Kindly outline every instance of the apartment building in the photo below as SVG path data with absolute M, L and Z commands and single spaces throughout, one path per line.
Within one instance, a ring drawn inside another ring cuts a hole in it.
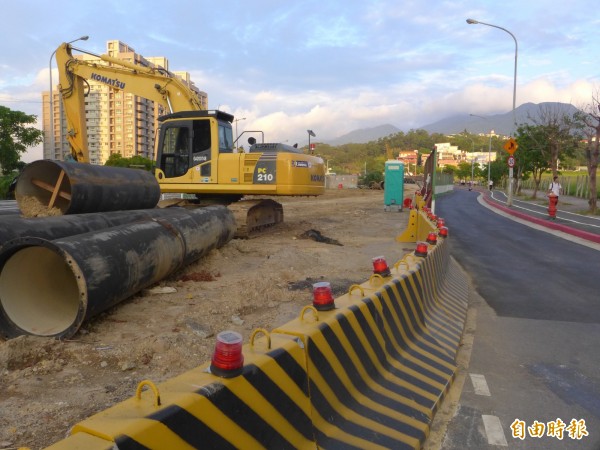
M 88 146 L 91 164 L 103 164 L 113 154 L 117 153 L 125 157 L 131 157 L 136 155 L 154 159 L 154 148 L 155 130 L 158 124 L 158 117 L 166 113 L 161 106 L 146 98 L 134 95 L 90 79 L 86 80 L 89 84 L 89 91 L 85 99 Z M 53 89 L 51 103 L 48 91 L 42 94 L 43 106 L 43 124 L 45 136 L 44 149 L 44 158 L 63 160 L 70 152 L 66 137 L 67 129 L 62 103 L 58 91 Z M 111 40 L 106 43 L 106 55 L 132 63 L 163 68 L 169 71 L 169 63 L 166 57 L 143 57 L 127 44 L 117 40 Z M 204 108 L 208 107 L 207 94 L 196 87 L 187 72 L 173 72 L 179 77 L 192 89 L 198 93 Z M 76 54 L 75 58 L 106 64 L 96 57 L 86 54 Z
M 495 161 L 497 156 L 495 151 L 493 152 L 489 151 L 481 152 L 468 152 L 464 150 L 460 150 L 457 146 L 454 146 L 449 143 L 435 143 L 438 153 L 438 166 L 442 168 L 446 166 L 457 166 L 462 162 L 477 164 L 482 167 L 490 162 Z

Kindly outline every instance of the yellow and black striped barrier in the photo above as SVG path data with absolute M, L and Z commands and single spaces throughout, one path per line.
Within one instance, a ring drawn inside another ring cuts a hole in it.
M 335 299 L 335 308 L 320 312 L 313 306 L 304 307 L 298 318 L 272 331 L 257 330 L 243 347 L 243 366 L 239 375 L 227 379 L 213 374 L 208 363 L 156 386 L 148 381 L 141 382 L 135 396 L 77 424 L 68 438 L 53 445 L 49 449 L 120 449 L 239 449 L 390 448 L 420 448 L 428 435 L 433 417 L 452 381 L 456 370 L 455 358 L 460 342 L 467 309 L 468 284 L 462 272 L 450 257 L 447 243 L 441 238 L 437 245 L 427 245 L 427 256 L 420 257 L 410 254 L 394 265 L 390 276 L 373 275 L 367 282 L 352 287 L 348 293 Z

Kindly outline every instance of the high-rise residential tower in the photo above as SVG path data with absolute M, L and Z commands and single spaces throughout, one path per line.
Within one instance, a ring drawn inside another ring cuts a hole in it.
M 167 112 L 159 105 L 150 100 L 108 86 L 104 84 L 90 79 L 86 80 L 89 85 L 89 91 L 85 99 L 86 120 L 90 162 L 94 164 L 103 164 L 113 154 L 117 153 L 124 157 L 131 157 L 137 155 L 153 159 L 155 131 L 158 117 Z M 44 152 L 44 159 L 63 159 L 70 154 L 68 141 L 66 137 L 67 129 L 63 107 L 59 92 L 53 88 L 52 112 L 50 109 L 49 92 L 43 92 L 43 126 L 45 135 Z M 160 67 L 169 70 L 167 57 L 143 57 L 127 44 L 117 40 L 107 41 L 106 55 L 132 63 L 139 63 L 149 66 Z M 204 107 L 207 108 L 207 94 L 196 88 L 188 72 L 173 72 L 198 93 Z M 106 64 L 94 56 L 86 54 L 76 54 L 74 58 Z

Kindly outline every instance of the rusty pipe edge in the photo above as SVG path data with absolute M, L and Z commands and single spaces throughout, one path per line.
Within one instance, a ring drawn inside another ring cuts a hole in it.
M 231 239 L 236 231 L 232 213 L 226 207 L 216 206 L 188 211 L 181 208 L 173 208 L 172 217 L 162 217 L 50 241 L 45 239 L 33 237 L 17 238 L 5 244 L 0 255 L 0 333 L 8 339 L 25 334 L 59 338 L 71 338 L 84 322 L 158 281 Z
M 15 189 L 15 198 L 23 214 L 28 215 L 26 200 L 33 198 L 43 205 L 49 205 L 53 196 L 55 188 L 63 171 L 65 172 L 55 196 L 53 207 L 59 209 L 64 214 L 85 213 L 123 210 L 146 209 L 155 207 L 160 197 L 160 187 L 154 176 L 146 170 L 77 163 L 53 160 L 38 160 L 27 165 L 19 176 Z

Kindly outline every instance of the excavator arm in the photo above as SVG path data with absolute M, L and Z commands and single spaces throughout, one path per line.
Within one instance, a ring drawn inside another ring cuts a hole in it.
M 78 162 L 89 163 L 85 110 L 85 98 L 88 89 L 87 80 L 93 80 L 107 85 L 113 88 L 151 100 L 161 105 L 170 113 L 175 112 L 206 109 L 197 93 L 186 85 L 181 79 L 164 69 L 135 64 L 105 55 L 99 55 L 75 48 L 64 42 L 56 51 L 56 58 L 59 74 L 59 90 L 62 96 L 67 125 L 67 136 L 73 155 Z M 72 49 L 95 56 L 96 60 L 92 61 L 73 58 Z

